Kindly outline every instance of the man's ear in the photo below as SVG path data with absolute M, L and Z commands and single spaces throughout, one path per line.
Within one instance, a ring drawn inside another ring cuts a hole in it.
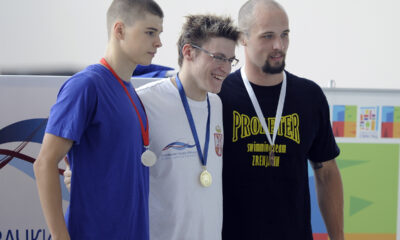
M 194 59 L 195 55 L 195 49 L 189 44 L 185 44 L 182 48 L 182 52 L 183 58 L 190 61 Z
M 239 37 L 239 41 L 242 46 L 247 46 L 247 34 L 243 32 L 241 32 Z
M 114 35 L 116 39 L 122 40 L 124 39 L 125 31 L 125 26 L 123 22 L 119 21 L 118 21 L 114 23 L 113 28 L 113 35 Z

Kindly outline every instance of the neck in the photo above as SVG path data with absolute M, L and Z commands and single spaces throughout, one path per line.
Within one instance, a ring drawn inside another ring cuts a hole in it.
M 186 96 L 191 99 L 197 101 L 203 101 L 205 100 L 207 95 L 207 91 L 205 91 L 199 88 L 199 87 L 196 83 L 195 79 L 182 68 L 180 72 L 179 73 L 179 78 L 181 82 L 185 92 Z M 177 88 L 176 81 L 173 77 L 172 82 Z
M 110 46 L 111 44 L 107 47 L 106 53 L 104 57 L 109 65 L 122 80 L 126 82 L 130 82 L 133 72 L 136 68 L 136 64 L 133 63 L 120 51 L 117 48 Z
M 261 86 L 272 86 L 280 84 L 283 80 L 283 72 L 275 74 L 270 74 L 263 72 L 261 68 L 254 65 L 249 64 L 245 64 L 245 72 L 249 81 L 254 84 Z

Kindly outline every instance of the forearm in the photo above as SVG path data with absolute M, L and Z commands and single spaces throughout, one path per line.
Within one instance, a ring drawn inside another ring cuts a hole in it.
M 70 239 L 69 236 L 64 219 L 62 205 L 62 198 L 58 168 L 58 164 L 68 151 L 72 145 L 72 141 L 48 134 L 46 134 L 43 140 L 42 146 L 39 155 L 34 164 L 34 169 L 39 196 L 44 215 L 48 226 L 52 236 L 52 239 L 57 240 L 59 239 L 66 240 Z
M 340 173 L 335 163 L 327 165 L 324 170 L 323 168 L 315 170 L 316 175 L 316 186 L 319 205 L 321 213 L 325 222 L 330 239 L 335 240 L 344 240 L 343 205 L 343 188 Z
M 58 167 L 47 163 L 48 162 L 38 158 L 34 168 L 35 172 L 36 180 L 41 204 L 45 218 L 53 239 L 69 239 L 67 228 L 64 219 L 62 205 L 62 198 L 59 178 Z

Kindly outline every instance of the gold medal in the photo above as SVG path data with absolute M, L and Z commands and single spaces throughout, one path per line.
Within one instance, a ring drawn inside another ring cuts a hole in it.
M 269 154 L 269 158 L 270 166 L 274 166 L 274 156 L 275 158 L 274 152 L 272 149 Z
M 203 187 L 209 187 L 212 183 L 212 177 L 210 173 L 205 169 L 204 169 L 200 175 L 200 182 Z

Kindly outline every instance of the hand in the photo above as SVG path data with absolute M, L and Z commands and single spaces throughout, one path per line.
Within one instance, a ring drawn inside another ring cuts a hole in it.
M 66 168 L 63 174 L 64 178 L 64 183 L 66 186 L 68 190 L 69 191 L 70 191 L 71 181 L 72 173 L 70 169 L 70 167 L 67 156 L 65 156 L 64 159 L 66 166 Z

